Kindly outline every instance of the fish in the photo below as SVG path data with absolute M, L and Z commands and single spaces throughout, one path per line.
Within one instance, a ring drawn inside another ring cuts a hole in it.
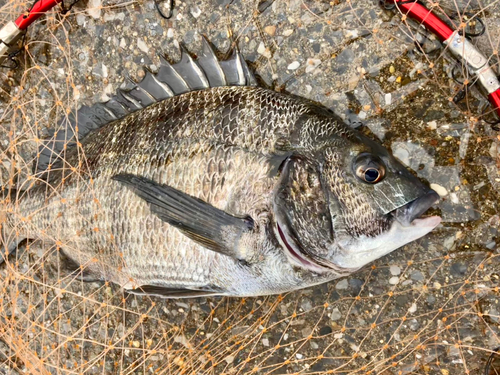
M 204 38 L 201 52 L 196 59 L 183 46 L 180 60 L 173 65 L 164 57 L 157 73 L 146 71 L 144 79 L 138 83 L 130 80 L 108 102 L 85 106 L 59 121 L 60 129 L 41 144 L 27 187 L 13 192 L 13 199 L 5 198 L 0 220 L 7 254 L 24 239 L 41 240 L 45 246 L 57 247 L 69 270 L 84 281 L 107 281 L 121 286 L 127 293 L 174 298 L 218 296 L 249 297 L 284 293 L 320 284 L 352 274 L 373 261 L 427 234 L 440 224 L 440 216 L 422 216 L 440 197 L 411 173 L 384 147 L 345 123 L 339 116 L 320 104 L 291 94 L 277 92 L 260 85 L 238 49 L 234 48 L 229 59 L 219 60 L 211 43 Z

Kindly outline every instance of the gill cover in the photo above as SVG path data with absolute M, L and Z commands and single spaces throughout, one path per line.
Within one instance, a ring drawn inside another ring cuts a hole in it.
M 274 197 L 274 210 L 280 236 L 286 247 L 304 262 L 310 262 L 319 265 L 328 266 L 325 258 L 332 244 L 334 235 L 333 231 L 329 205 L 328 193 L 325 189 L 320 170 L 320 163 L 314 162 L 303 156 L 293 155 L 285 160 L 282 166 L 279 180 Z

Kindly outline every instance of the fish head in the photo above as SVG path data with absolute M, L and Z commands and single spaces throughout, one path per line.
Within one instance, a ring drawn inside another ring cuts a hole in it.
M 353 133 L 349 137 L 335 138 L 311 154 L 290 156 L 282 163 L 279 181 L 274 195 L 275 235 L 292 263 L 317 273 L 334 272 L 340 275 L 348 274 L 408 243 L 426 235 L 440 223 L 441 219 L 437 216 L 423 218 L 419 217 L 440 199 L 438 194 L 425 185 L 401 164 L 388 150 L 360 133 Z

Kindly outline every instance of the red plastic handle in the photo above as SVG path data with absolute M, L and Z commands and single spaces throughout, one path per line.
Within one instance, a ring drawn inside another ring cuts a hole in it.
M 416 20 L 424 25 L 429 30 L 439 37 L 443 42 L 450 38 L 453 33 L 453 30 L 433 12 L 417 1 L 413 2 L 409 2 L 406 0 L 393 0 L 402 13 Z
M 500 89 L 499 89 L 494 92 L 490 94 L 489 95 L 488 97 L 491 104 L 496 111 L 499 117 L 500 117 Z
M 19 16 L 15 23 L 20 30 L 24 30 L 36 20 L 46 12 L 62 1 L 63 0 L 40 0 L 35 3 L 33 7 L 23 15 Z

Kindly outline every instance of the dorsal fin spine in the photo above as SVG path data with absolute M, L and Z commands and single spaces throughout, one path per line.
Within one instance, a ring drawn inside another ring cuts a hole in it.
M 97 103 L 90 107 L 84 106 L 58 121 L 58 130 L 53 133 L 52 137 L 43 141 L 38 149 L 39 158 L 34 160 L 33 171 L 43 175 L 48 166 L 64 155 L 64 146 L 76 143 L 75 129 L 78 125 L 78 140 L 81 141 L 88 133 L 112 121 L 120 119 L 132 112 L 142 109 L 155 102 L 188 92 L 212 87 L 229 86 L 257 86 L 256 80 L 238 49 L 233 49 L 231 57 L 225 61 L 219 61 L 209 41 L 203 36 L 202 55 L 195 60 L 181 43 L 181 60 L 172 66 L 164 57 L 160 55 L 161 66 L 156 74 L 147 70 L 145 76 L 142 81 L 137 83 L 130 79 L 126 79 L 124 88 L 119 88 L 111 99 L 104 103 Z

